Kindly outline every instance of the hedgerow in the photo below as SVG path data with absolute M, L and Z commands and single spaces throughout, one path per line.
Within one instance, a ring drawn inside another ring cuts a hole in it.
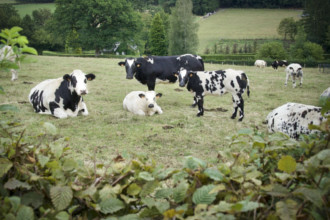
M 165 219 L 305 219 L 329 219 L 330 161 L 330 134 L 328 121 L 319 126 L 313 126 L 320 133 L 302 137 L 301 141 L 293 140 L 281 133 L 269 134 L 256 129 L 244 129 L 228 139 L 228 149 L 217 152 L 218 163 L 212 164 L 191 156 L 186 157 L 180 169 L 167 168 L 156 163 L 152 158 L 136 155 L 130 159 L 126 159 L 119 155 L 104 162 L 78 160 L 72 157 L 67 138 L 58 136 L 56 126 L 46 122 L 42 124 L 44 131 L 34 136 L 26 135 L 24 127 L 18 122 L 1 120 L 0 125 L 0 219 L 7 219 Z

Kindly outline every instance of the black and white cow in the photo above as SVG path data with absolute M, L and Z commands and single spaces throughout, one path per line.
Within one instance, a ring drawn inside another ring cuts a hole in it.
M 179 71 L 179 84 L 182 88 L 187 84 L 187 90 L 194 93 L 194 101 L 193 106 L 198 105 L 198 112 L 197 116 L 202 116 L 204 112 L 203 103 L 203 97 L 206 95 L 218 95 L 220 96 L 228 92 L 232 94 L 232 98 L 234 110 L 234 112 L 231 117 L 232 119 L 236 118 L 237 113 L 238 109 L 240 113 L 239 121 L 242 121 L 244 117 L 244 101 L 242 95 L 247 88 L 248 97 L 250 92 L 249 89 L 249 81 L 247 75 L 242 71 L 230 69 L 225 70 L 211 71 L 188 71 L 183 69 Z
M 285 72 L 286 70 L 286 77 L 285 86 L 287 86 L 287 83 L 290 76 L 291 76 L 293 85 L 293 88 L 297 87 L 296 86 L 296 81 L 295 83 L 296 78 L 300 79 L 300 86 L 302 86 L 303 80 L 303 71 L 301 65 L 296 63 L 293 63 L 288 66 L 287 65 Z
M 147 84 L 149 90 L 155 90 L 155 83 L 175 83 L 178 78 L 172 74 L 175 72 L 177 72 L 182 68 L 189 70 L 198 71 L 204 71 L 204 64 L 202 58 L 198 56 L 190 54 L 184 54 L 186 55 L 174 56 L 154 56 L 135 58 L 126 58 L 124 62 L 119 62 L 118 65 L 125 66 L 126 70 L 126 79 L 132 79 L 134 75 L 138 81 L 143 84 Z
M 95 75 L 91 73 L 86 75 L 80 70 L 74 70 L 70 75 L 66 74 L 62 77 L 55 79 L 49 79 L 44 81 L 40 83 L 31 90 L 29 95 L 29 99 L 36 113 L 45 114 L 51 114 L 58 118 L 67 118 L 68 116 L 73 117 L 77 116 L 80 111 L 84 115 L 88 115 L 88 111 L 86 105 L 83 100 L 82 96 L 88 94 L 87 84 L 87 80 L 91 81 L 91 80 L 95 79 Z
M 286 134 L 293 138 L 297 139 L 301 134 L 306 134 L 315 133 L 315 130 L 311 130 L 308 128 L 308 124 L 319 125 L 327 119 L 321 115 L 321 108 L 319 107 L 308 105 L 296 103 L 287 103 L 275 109 L 269 113 L 266 119 L 268 126 L 269 132 L 281 132 Z
M 288 62 L 285 60 L 276 60 L 272 63 L 272 67 L 277 70 L 278 67 L 284 67 L 288 66 Z
M 17 56 L 14 52 L 11 46 L 6 45 L 0 49 L 0 61 L 5 62 L 16 63 L 20 68 L 20 63 L 21 62 L 17 61 Z M 12 76 L 11 80 L 14 81 L 18 79 L 18 71 L 15 69 L 10 69 Z

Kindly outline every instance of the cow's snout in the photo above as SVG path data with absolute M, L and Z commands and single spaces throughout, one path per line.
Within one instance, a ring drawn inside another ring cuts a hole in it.
M 86 95 L 87 94 L 87 90 L 80 90 L 80 94 L 82 95 Z
M 154 108 L 154 104 L 149 104 L 148 107 L 150 108 Z
M 133 79 L 133 76 L 126 76 L 126 79 Z
M 180 87 L 184 87 L 185 85 L 185 83 L 184 82 L 180 82 L 179 85 Z

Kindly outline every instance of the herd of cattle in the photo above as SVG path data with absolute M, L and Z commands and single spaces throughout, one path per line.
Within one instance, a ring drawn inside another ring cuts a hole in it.
M 231 119 L 235 119 L 239 111 L 239 121 L 242 121 L 244 117 L 244 101 L 242 96 L 245 90 L 250 94 L 248 77 L 243 71 L 230 69 L 213 71 L 205 71 L 203 61 L 200 56 L 189 54 L 176 56 L 152 56 L 136 58 L 126 58 L 124 62 L 119 62 L 118 66 L 125 66 L 127 79 L 131 79 L 134 77 L 141 83 L 147 85 L 149 91 L 133 91 L 128 94 L 123 101 L 123 108 L 126 110 L 138 115 L 152 115 L 156 113 L 161 114 L 163 113 L 162 109 L 156 104 L 156 99 L 162 96 L 160 93 L 156 94 L 155 89 L 156 83 L 165 83 L 167 82 L 174 83 L 179 80 L 179 86 L 184 87 L 194 94 L 193 107 L 198 106 L 198 111 L 197 116 L 202 116 L 204 112 L 203 104 L 205 95 L 222 95 L 228 93 L 232 94 L 232 101 L 234 110 Z M 83 115 L 88 115 L 88 111 L 82 96 L 88 94 L 87 81 L 95 80 L 95 75 L 91 73 L 86 74 L 79 70 L 75 70 L 70 74 L 66 74 L 62 77 L 55 79 L 49 79 L 42 82 L 30 90 L 29 99 L 36 113 L 45 114 L 50 114 L 58 118 L 76 117 L 80 113 Z M 321 110 L 319 107 L 293 103 L 288 103 L 270 112 L 267 117 L 268 129 L 271 132 L 279 131 L 287 134 L 293 138 L 298 138 L 300 134 L 308 134 L 314 131 L 308 130 L 308 124 L 319 125 L 322 121 L 326 120 L 321 114 Z M 280 66 L 285 66 L 286 76 L 285 86 L 287 85 L 288 77 L 292 76 L 293 86 L 295 88 L 295 77 L 300 78 L 300 87 L 302 84 L 302 77 L 303 73 L 301 65 L 295 63 L 288 65 L 287 61 L 273 61 L 272 66 L 275 70 Z M 0 50 L 1 59 L 10 59 L 10 48 Z M 266 66 L 266 62 L 262 60 L 257 60 L 254 66 L 262 68 Z M 17 72 L 13 73 L 13 80 L 17 79 Z M 330 86 L 326 97 L 330 97 Z

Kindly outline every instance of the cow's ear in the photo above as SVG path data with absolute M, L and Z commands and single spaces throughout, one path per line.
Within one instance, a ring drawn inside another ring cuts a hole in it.
M 119 62 L 118 65 L 121 66 L 125 66 L 125 62 Z
M 140 98 L 144 98 L 145 96 L 145 94 L 141 93 L 139 95 Z
M 136 67 L 139 67 L 137 68 L 141 67 L 141 63 L 136 63 Z
M 189 74 L 189 77 L 191 77 L 196 73 L 191 71 Z
M 63 77 L 63 79 L 67 81 L 71 81 L 71 76 L 69 74 L 65 74 Z
M 173 75 L 177 77 L 180 75 L 176 72 L 174 72 Z
M 158 93 L 157 95 L 156 93 L 156 98 L 158 98 L 162 97 L 162 93 Z
M 297 72 L 298 71 L 301 71 L 302 69 L 303 68 L 298 68 Z
M 97 77 L 92 73 L 88 73 L 90 74 L 85 75 L 88 81 L 91 81 L 95 79 Z

